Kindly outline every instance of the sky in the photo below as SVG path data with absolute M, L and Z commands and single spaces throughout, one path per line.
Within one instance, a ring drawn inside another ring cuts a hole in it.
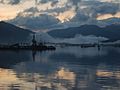
M 120 21 L 120 0 L 0 0 L 0 21 L 5 21 L 16 25 L 21 27 L 26 28 L 33 30 L 35 30 L 46 31 L 50 29 L 61 28 L 76 26 L 79 26 L 85 24 L 96 24 L 102 26 L 114 23 L 119 23 Z

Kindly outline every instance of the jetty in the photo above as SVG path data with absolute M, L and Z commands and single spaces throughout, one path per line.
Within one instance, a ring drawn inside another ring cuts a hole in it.
M 34 33 L 32 40 L 32 44 L 23 44 L 17 43 L 10 45 L 2 45 L 1 43 L 0 48 L 0 50 L 33 50 L 37 51 L 50 50 L 54 50 L 57 48 L 54 46 L 48 46 L 44 44 L 41 42 L 38 43 L 35 38 L 35 34 Z

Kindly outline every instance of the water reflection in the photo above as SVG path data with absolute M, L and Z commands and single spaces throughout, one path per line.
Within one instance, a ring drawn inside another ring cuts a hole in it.
M 0 68 L 0 90 L 120 90 L 120 63 L 119 59 L 120 49 L 118 48 L 103 48 L 99 51 L 95 48 L 84 48 L 82 49 L 77 47 L 69 48 L 71 47 L 67 48 L 58 49 L 55 51 L 35 52 L 26 51 L 14 52 L 10 52 L 4 51 L 6 52 L 0 52 L 0 63 L 1 61 Z M 2 67 L 4 66 L 5 68 Z
M 113 90 L 119 90 L 120 88 L 120 67 L 118 66 L 112 67 L 114 66 L 103 65 L 104 68 L 98 68 L 96 71 L 96 80 L 97 84 L 101 85 L 101 89 L 102 88 Z
M 20 62 L 24 62 L 27 61 L 32 60 L 31 52 L 26 51 L 20 52 L 22 51 L 0 51 L 0 67 L 6 68 L 10 68 L 11 66 L 16 64 Z
M 34 90 L 34 85 L 31 83 L 27 82 L 23 80 L 20 80 L 17 76 L 15 71 L 8 69 L 10 70 L 6 69 L 0 69 L 0 90 Z M 29 87 L 27 86 L 30 85 Z

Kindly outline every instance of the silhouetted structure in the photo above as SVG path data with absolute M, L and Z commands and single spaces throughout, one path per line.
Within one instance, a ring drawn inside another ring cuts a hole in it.
M 35 33 L 33 36 L 32 42 L 32 46 L 37 46 L 37 42 L 35 38 Z
M 42 44 L 38 44 L 35 37 L 35 35 L 34 33 L 32 40 L 32 44 L 31 45 L 27 43 L 26 44 L 24 43 L 21 44 L 17 43 L 10 45 L 0 45 L 0 49 L 3 50 L 36 50 L 34 51 L 41 50 L 39 51 L 46 50 L 53 50 L 57 49 L 53 46 L 49 46 L 45 45 L 41 42 L 40 43 Z

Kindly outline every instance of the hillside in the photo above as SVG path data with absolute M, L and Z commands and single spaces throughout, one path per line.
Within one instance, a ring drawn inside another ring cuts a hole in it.
M 94 25 L 83 25 L 79 27 L 75 27 L 64 29 L 60 29 L 54 30 L 47 32 L 48 34 L 55 38 L 72 38 L 76 36 L 77 34 L 86 35 L 84 36 L 90 35 L 94 35 L 98 37 L 99 36 L 108 38 L 112 41 L 119 40 L 120 38 L 120 25 L 117 25 L 113 24 L 105 27 L 101 27 Z
M 11 24 L 1 21 L 0 24 L 0 43 L 7 43 L 5 42 L 9 43 L 20 42 L 28 41 L 30 36 L 30 34 L 34 33 L 33 32 L 29 30 L 20 28 Z

